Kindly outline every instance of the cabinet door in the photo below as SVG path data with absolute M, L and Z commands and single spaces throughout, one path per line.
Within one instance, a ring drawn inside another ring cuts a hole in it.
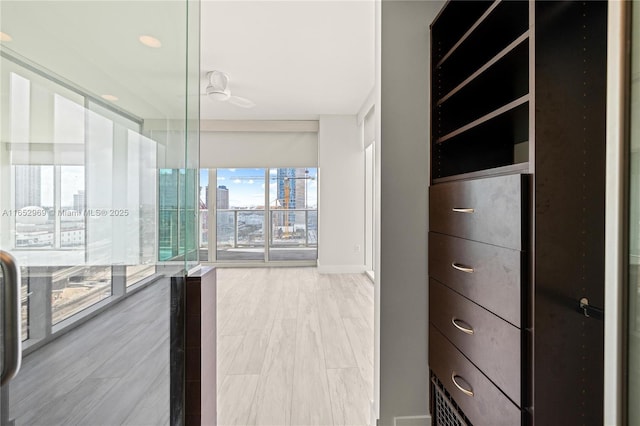
M 603 425 L 604 373 L 604 322 L 593 315 L 586 317 L 579 306 L 580 298 L 587 297 L 592 306 L 604 308 L 605 164 L 606 122 L 607 3 L 597 1 L 575 2 L 557 2 L 535 1 L 535 52 L 536 158 L 533 194 L 535 202 L 534 216 L 533 313 L 533 415 L 535 425 Z

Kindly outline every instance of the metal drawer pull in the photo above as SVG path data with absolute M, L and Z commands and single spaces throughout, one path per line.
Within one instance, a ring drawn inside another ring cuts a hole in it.
M 472 208 L 452 208 L 453 213 L 454 212 L 465 213 L 474 213 L 474 209 Z
M 450 265 L 455 269 L 466 273 L 473 273 L 474 271 L 474 269 L 470 267 L 454 262 Z
M 454 372 L 452 372 L 451 377 L 451 379 L 455 386 L 462 392 L 466 395 L 472 397 L 474 396 L 474 393 L 470 385 L 469 388 L 471 389 L 466 389 L 459 384 L 456 379 L 456 377 L 460 378 L 461 379 L 468 385 L 468 384 L 465 379 L 458 375 Z
M 472 335 L 474 334 L 474 331 L 472 327 L 464 321 L 454 317 L 452 317 L 451 321 L 454 327 L 455 327 L 459 330 L 467 334 Z

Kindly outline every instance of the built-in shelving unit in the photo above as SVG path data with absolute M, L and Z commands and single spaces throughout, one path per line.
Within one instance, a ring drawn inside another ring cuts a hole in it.
M 429 360 L 431 373 L 433 425 L 602 425 L 603 322 L 586 315 L 579 302 L 585 296 L 594 306 L 604 306 L 604 174 L 607 5 L 598 1 L 449 1 L 431 25 L 431 183 L 429 194 Z
M 455 8 L 471 7 L 473 16 L 480 14 L 465 32 L 458 34 L 463 30 L 451 31 L 448 25 L 433 24 L 432 29 L 432 43 L 434 51 L 448 51 L 440 57 L 433 56 L 432 115 L 432 168 L 434 179 L 443 178 L 490 168 L 503 167 L 528 161 L 529 111 L 529 13 L 528 2 L 497 1 L 483 4 L 484 10 L 474 3 L 473 8 L 465 2 Z M 451 10 L 438 18 L 438 22 L 454 14 Z M 460 37 L 454 44 L 448 39 L 452 37 Z M 509 134 L 501 133 L 499 129 L 509 129 Z

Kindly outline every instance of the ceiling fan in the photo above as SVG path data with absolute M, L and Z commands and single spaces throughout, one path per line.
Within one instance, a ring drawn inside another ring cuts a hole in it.
M 208 84 L 205 89 L 206 95 L 213 100 L 225 102 L 227 101 L 234 105 L 244 108 L 251 108 L 255 106 L 255 103 L 248 99 L 231 94 L 229 87 L 229 75 L 219 70 L 208 71 L 207 74 Z

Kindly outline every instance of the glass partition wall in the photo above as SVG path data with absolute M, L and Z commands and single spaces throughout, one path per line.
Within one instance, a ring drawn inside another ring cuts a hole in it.
M 24 365 L 8 389 L 10 407 L 1 407 L 2 414 L 16 420 L 16 424 L 50 423 L 111 424 L 167 423 L 169 419 L 169 310 L 168 281 L 163 276 L 182 274 L 198 264 L 198 246 L 199 6 L 198 1 L 1 1 L 0 10 L 0 248 L 14 255 L 22 273 L 21 317 Z M 115 371 L 102 371 L 111 364 L 96 354 L 104 352 L 99 344 L 112 348 L 110 356 L 144 360 L 158 370 L 138 373 L 136 383 L 112 382 L 91 392 L 86 386 L 107 377 L 132 376 L 122 365 Z M 122 317 L 117 303 L 130 297 L 157 298 L 157 304 L 140 303 L 129 309 L 130 318 Z M 108 323 L 98 338 L 80 333 L 90 322 Z M 76 328 L 68 346 L 44 345 Z M 135 344 L 126 340 L 126 328 L 135 329 L 135 336 L 156 336 Z M 65 371 L 58 377 L 42 377 L 42 371 Z M 158 320 L 143 319 L 152 305 Z M 72 395 L 94 395 L 77 401 Z M 53 383 L 57 388 L 46 390 L 47 383 Z M 136 353 L 125 354 L 130 346 Z

